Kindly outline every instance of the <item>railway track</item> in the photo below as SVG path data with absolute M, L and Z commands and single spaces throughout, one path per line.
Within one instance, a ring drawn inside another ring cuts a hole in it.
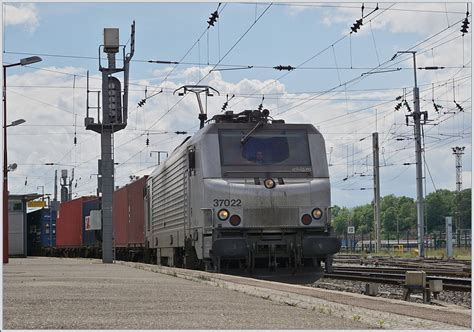
M 433 276 L 441 276 L 459 278 L 471 278 L 471 272 L 463 271 L 456 271 L 445 269 L 431 268 L 427 268 L 417 267 L 419 268 L 411 267 L 376 267 L 354 266 L 337 266 L 337 265 L 333 267 L 341 270 L 360 271 L 365 272 L 372 271 L 378 273 L 385 274 L 389 274 L 393 273 L 397 274 L 403 274 L 407 271 L 417 271 L 421 270 L 425 271 L 428 275 Z
M 378 283 L 387 284 L 403 285 L 405 281 L 405 270 L 401 269 L 375 268 L 349 267 L 350 266 L 335 266 L 332 273 L 325 273 L 323 277 L 329 278 Z M 471 278 L 462 278 L 450 276 L 431 275 L 427 275 L 426 280 L 443 280 L 443 289 L 447 290 L 467 292 L 471 292 Z
M 437 272 L 440 276 L 440 273 L 461 272 L 471 273 L 471 261 L 467 260 L 426 258 L 421 259 L 419 258 L 407 258 L 383 256 L 363 256 L 343 254 L 339 254 L 334 257 L 334 264 L 341 264 L 366 265 L 398 267 L 413 270 L 422 269 L 426 271 L 433 270 L 433 273 Z

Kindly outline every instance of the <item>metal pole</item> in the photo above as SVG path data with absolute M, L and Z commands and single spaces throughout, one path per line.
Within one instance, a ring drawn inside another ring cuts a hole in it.
M 399 221 L 398 212 L 397 215 L 397 245 L 401 244 L 399 242 Z
M 422 171 L 422 159 L 421 136 L 421 116 L 419 96 L 419 90 L 417 86 L 416 67 L 416 52 L 412 52 L 413 57 L 414 75 L 414 81 L 415 85 L 413 90 L 414 100 L 414 113 L 413 115 L 415 127 L 414 126 L 416 162 L 416 178 L 417 200 L 417 215 L 418 237 L 418 241 L 419 257 L 425 257 L 424 233 L 423 190 L 422 182 L 423 178 Z
M 55 171 L 54 189 L 54 197 L 53 199 L 56 203 L 57 199 L 57 168 Z
M 111 126 L 104 126 L 101 133 L 101 153 L 102 197 L 102 228 L 103 232 L 102 253 L 102 259 L 103 263 L 113 263 L 113 244 L 112 205 L 114 185 L 114 169 L 112 145 L 113 127 Z M 111 123 L 107 120 L 109 109 L 109 99 L 108 78 L 109 74 L 107 70 L 102 72 L 102 89 L 103 123 Z M 115 53 L 107 53 L 108 59 L 108 69 L 112 69 L 115 68 Z
M 9 262 L 8 257 L 8 230 L 9 232 L 8 225 L 8 189 L 7 150 L 7 118 L 6 83 L 6 67 L 4 64 L 3 69 L 3 127 L 4 131 L 3 150 L 3 210 L 3 263 L 5 264 Z
M 113 172 L 114 174 L 112 154 L 112 133 L 111 129 L 104 129 L 101 135 L 101 151 L 102 167 L 101 171 L 102 175 L 102 219 L 103 223 L 102 227 L 103 231 L 102 258 L 103 263 L 113 263 L 112 250 L 113 252 L 112 243 L 112 202 L 114 183 Z
M 453 252 L 452 233 L 452 217 L 448 216 L 450 217 L 445 217 L 446 225 L 446 242 L 447 258 L 452 258 L 453 256 Z
M 6 80 L 6 68 L 21 65 L 21 66 L 38 62 L 42 60 L 40 57 L 34 56 L 32 57 L 24 58 L 20 60 L 20 62 L 7 65 L 3 65 L 3 128 L 4 132 L 3 149 L 3 190 L 3 263 L 8 263 L 8 205 L 8 180 L 7 157 L 7 121 Z
M 380 252 L 381 246 L 381 239 L 380 230 L 381 226 L 380 221 L 380 185 L 379 162 L 379 151 L 378 132 L 372 133 L 373 143 L 373 161 L 374 183 L 374 215 L 376 231 L 376 253 Z

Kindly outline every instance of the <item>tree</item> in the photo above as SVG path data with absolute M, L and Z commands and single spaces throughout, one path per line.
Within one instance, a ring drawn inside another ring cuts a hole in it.
M 445 216 L 454 216 L 455 208 L 454 210 L 455 197 L 455 193 L 445 189 L 441 189 L 431 193 L 426 196 L 425 203 L 425 212 L 427 216 L 427 222 L 428 232 L 437 231 L 444 231 L 445 227 Z
M 433 192 L 426 196 L 425 201 L 425 212 L 427 219 L 428 232 L 439 231 L 444 231 L 445 227 L 445 216 L 455 216 L 458 201 L 461 214 L 461 228 L 466 229 L 471 229 L 471 189 L 469 188 L 462 191 L 458 196 L 456 192 L 444 189 Z M 396 235 L 397 225 L 400 233 L 410 230 L 416 230 L 417 226 L 417 208 L 414 199 L 409 197 L 404 196 L 398 197 L 392 194 L 383 197 L 381 200 L 381 231 L 385 234 L 390 234 L 393 239 Z M 332 220 L 333 226 L 337 234 L 341 235 L 345 233 L 350 224 L 355 225 L 357 234 L 366 234 L 374 230 L 374 210 L 372 204 L 366 204 L 349 209 L 345 207 L 334 206 L 332 209 Z
M 396 232 L 397 228 L 397 223 L 398 215 L 396 207 L 392 206 L 391 206 L 381 213 L 382 225 L 383 228 L 385 233 L 392 233 Z
M 348 208 L 344 207 L 345 208 L 340 209 L 335 217 L 333 216 L 332 220 L 332 224 L 336 233 L 342 235 L 346 231 L 348 224 L 349 219 L 349 215 L 350 213 Z
M 374 217 L 374 213 L 373 208 L 371 204 L 365 204 L 367 205 L 356 206 L 352 211 L 350 215 L 350 219 L 353 223 L 356 228 L 356 233 L 367 233 L 371 231 L 373 223 Z
M 472 226 L 471 221 L 471 199 L 472 195 L 471 188 L 469 188 L 462 191 L 461 190 L 460 199 L 460 204 L 461 218 L 462 222 L 461 223 L 461 227 L 464 229 L 471 229 Z

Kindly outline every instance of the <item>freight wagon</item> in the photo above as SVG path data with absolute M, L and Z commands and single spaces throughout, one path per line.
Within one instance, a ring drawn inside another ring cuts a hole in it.
M 92 210 L 100 210 L 100 199 L 95 196 L 85 196 L 60 204 L 57 219 L 57 239 L 51 248 L 48 241 L 39 243 L 37 239 L 30 241 L 32 252 L 47 253 L 56 256 L 101 258 L 102 246 L 101 230 L 88 230 L 86 224 Z M 147 177 L 145 176 L 116 190 L 113 197 L 114 255 L 115 259 L 134 261 L 145 261 L 144 232 L 144 190 Z M 38 230 L 37 222 L 31 224 L 32 229 Z M 40 238 L 45 236 L 44 233 L 37 233 Z

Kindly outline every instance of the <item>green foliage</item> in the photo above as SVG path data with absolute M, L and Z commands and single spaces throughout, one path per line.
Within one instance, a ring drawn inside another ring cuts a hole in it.
M 471 210 L 472 212 L 471 205 L 471 196 L 472 198 L 471 188 L 469 188 L 462 191 L 461 192 L 460 204 L 461 218 L 462 222 L 461 223 L 461 227 L 464 229 L 471 229 Z
M 348 225 L 349 217 L 350 212 L 349 209 L 344 207 L 343 209 L 339 208 L 339 210 L 336 216 L 334 216 L 334 212 L 332 215 L 333 217 L 332 221 L 332 224 L 336 233 L 340 234 L 344 233 L 344 232 Z
M 428 232 L 435 231 L 441 231 L 445 229 L 445 216 L 454 216 L 455 206 L 455 193 L 445 189 L 441 189 L 426 196 L 425 201 L 425 212 L 427 215 L 427 220 Z
M 373 229 L 372 224 L 373 226 L 374 214 L 374 210 L 371 204 L 366 204 L 353 208 L 350 215 L 350 219 L 353 223 L 359 233 L 368 233 Z
M 461 227 L 465 229 L 471 229 L 471 189 L 466 189 L 461 192 L 457 198 L 456 192 L 443 189 L 435 192 L 431 193 L 425 197 L 425 211 L 427 219 L 428 232 L 444 230 L 445 224 L 444 216 L 455 216 L 456 205 L 458 202 L 461 213 Z M 381 200 L 381 215 L 382 231 L 384 238 L 388 233 L 391 239 L 396 238 L 397 226 L 400 233 L 404 233 L 408 230 L 415 230 L 417 226 L 417 212 L 416 203 L 414 199 L 404 196 L 398 197 L 394 195 L 386 195 Z M 374 216 L 374 210 L 372 204 L 366 204 L 349 209 L 345 207 L 336 206 L 332 208 L 332 221 L 335 232 L 341 235 L 347 230 L 347 226 L 351 224 L 355 226 L 357 234 L 366 234 L 373 230 Z

